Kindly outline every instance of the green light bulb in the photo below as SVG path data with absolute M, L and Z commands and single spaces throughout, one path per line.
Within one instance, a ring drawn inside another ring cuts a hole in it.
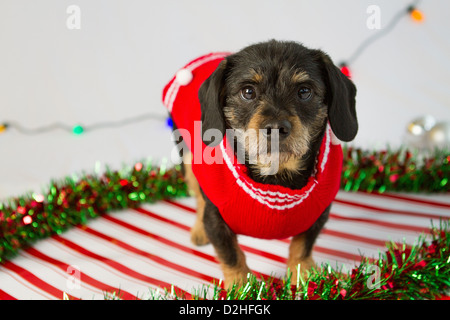
M 75 135 L 81 135 L 84 131 L 83 127 L 80 125 L 76 125 L 72 128 L 74 129 L 72 130 Z

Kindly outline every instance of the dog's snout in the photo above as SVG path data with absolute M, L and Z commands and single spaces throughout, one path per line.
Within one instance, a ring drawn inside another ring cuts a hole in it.
M 275 121 L 271 122 L 264 127 L 264 133 L 267 137 L 271 136 L 272 133 L 274 129 L 278 129 L 280 139 L 283 139 L 289 136 L 291 132 L 292 126 L 291 122 L 287 120 L 282 120 L 280 121 Z

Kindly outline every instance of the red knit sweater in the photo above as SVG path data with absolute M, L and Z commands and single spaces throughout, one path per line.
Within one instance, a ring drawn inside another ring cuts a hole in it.
M 333 201 L 339 188 L 342 165 L 342 150 L 340 145 L 332 145 L 331 140 L 332 132 L 328 125 L 319 153 L 315 175 L 310 177 L 306 186 L 299 190 L 294 190 L 280 186 L 259 183 L 252 180 L 248 175 L 246 166 L 239 163 L 231 148 L 229 147 L 225 136 L 220 145 L 213 148 L 205 145 L 201 138 L 201 117 L 200 104 L 198 98 L 198 90 L 203 82 L 208 78 L 228 53 L 212 53 L 194 60 L 183 68 L 184 77 L 176 76 L 166 85 L 163 91 L 163 102 L 168 109 L 176 126 L 180 131 L 194 158 L 192 165 L 193 172 L 206 196 L 217 206 L 224 220 L 235 233 L 266 239 L 278 239 L 290 237 L 303 232 L 310 228 L 322 213 Z M 214 163 L 206 164 L 207 159 L 201 155 L 214 155 Z

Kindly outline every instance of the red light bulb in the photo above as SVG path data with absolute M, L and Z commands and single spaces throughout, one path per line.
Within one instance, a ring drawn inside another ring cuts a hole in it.
M 346 76 L 349 78 L 351 78 L 351 74 L 350 70 L 348 66 L 344 64 L 341 64 L 340 67 L 341 72 Z
M 410 7 L 409 9 L 408 7 L 408 12 L 409 12 L 411 17 L 415 22 L 420 23 L 424 21 L 424 16 L 422 12 L 416 8 L 414 7 Z

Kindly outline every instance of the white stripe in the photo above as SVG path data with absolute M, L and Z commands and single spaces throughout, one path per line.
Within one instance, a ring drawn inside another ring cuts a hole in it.
M 193 71 L 200 66 L 212 60 L 214 60 L 220 58 L 226 57 L 229 54 L 221 52 L 223 53 L 216 53 L 210 56 L 207 56 L 197 61 L 193 62 L 186 67 L 188 70 Z
M 174 283 L 180 284 L 180 288 L 189 290 L 193 287 L 185 287 L 185 284 L 188 285 L 195 283 L 196 287 L 201 284 L 196 278 L 176 270 L 167 268 L 160 264 L 147 258 L 110 243 L 109 242 L 77 229 L 73 229 L 68 235 L 64 234 L 64 238 L 68 239 L 73 242 L 84 248 L 89 248 L 90 251 L 114 261 L 118 262 L 128 268 L 148 277 L 162 281 L 164 281 L 169 284 Z M 146 280 L 130 275 L 135 281 L 148 286 L 158 286 L 158 284 L 151 283 Z M 122 257 L 119 261 L 118 257 Z M 124 273 L 124 271 L 119 272 Z
M 415 203 L 403 200 L 393 198 L 373 196 L 369 194 L 362 193 L 358 193 L 355 198 L 355 193 L 351 192 L 352 193 L 339 192 L 336 199 L 340 200 L 350 201 L 356 204 L 368 205 L 376 207 L 383 210 L 390 211 L 400 210 L 401 211 L 408 211 L 414 213 L 419 213 L 427 215 L 439 215 L 450 218 L 450 210 L 443 208 L 422 203 Z
M 16 259 L 15 262 L 20 266 L 28 270 L 33 270 L 32 273 L 40 279 L 44 281 L 48 284 L 74 297 L 85 299 L 98 299 L 102 300 L 104 298 L 102 291 L 86 283 L 82 283 L 80 277 L 79 288 L 77 283 L 72 281 L 72 275 L 49 263 L 24 252 L 20 253 L 21 259 Z M 63 296 L 58 298 L 63 299 Z
M 325 149 L 323 159 L 320 165 L 321 171 L 322 172 L 324 171 L 326 163 L 327 163 L 328 157 L 330 150 L 330 141 L 331 137 L 330 132 L 331 134 L 331 129 L 328 124 L 326 130 L 326 138 Z
M 44 254 L 58 260 L 70 265 L 77 265 L 81 270 L 81 272 L 109 286 L 125 290 L 126 291 L 141 298 L 142 295 L 149 293 L 149 286 L 132 278 L 93 258 L 84 255 L 52 239 L 50 239 L 39 242 L 35 247 Z M 124 257 L 120 257 L 117 262 L 121 263 Z M 73 232 L 70 230 L 63 234 L 65 235 L 69 232 Z M 92 300 L 93 296 L 89 297 L 85 297 Z M 85 247 L 90 251 L 91 247 Z M 80 281 L 84 281 L 82 277 Z
M 156 240 L 134 232 L 117 225 L 107 220 L 101 219 L 89 224 L 89 227 L 102 233 L 119 239 L 126 239 L 126 243 L 138 249 L 149 253 L 176 264 L 184 267 L 189 266 L 189 269 L 195 270 L 209 276 L 219 278 L 221 277 L 220 270 L 215 263 L 212 267 L 212 263 L 192 254 L 189 254 L 182 250 L 160 242 Z M 186 225 L 192 225 L 196 216 L 188 214 L 184 211 L 184 216 L 192 216 L 192 222 Z M 174 210 L 171 206 L 166 205 L 163 211 Z M 189 277 L 196 277 L 193 275 L 189 275 Z M 201 279 L 198 281 L 205 281 Z
M 257 188 L 252 185 L 246 181 L 242 181 L 241 178 L 232 164 L 230 159 L 228 156 L 224 147 L 224 140 L 220 145 L 221 150 L 227 166 L 230 170 L 235 178 L 237 183 L 248 195 L 262 204 L 272 209 L 283 210 L 292 208 L 302 203 L 304 199 L 306 199 L 313 190 L 317 184 L 317 180 L 314 180 L 312 186 L 302 194 L 298 200 L 285 205 L 273 205 L 268 202 L 271 201 L 277 201 L 273 199 L 275 198 L 265 197 L 255 193 L 255 192 L 259 192 L 263 191 Z M 279 199 L 279 201 L 285 201 L 285 199 Z
M 418 200 L 433 201 L 439 203 L 443 205 L 450 205 L 450 198 L 447 193 L 436 193 L 432 194 L 422 193 L 416 193 L 412 194 L 407 192 L 391 192 L 391 194 L 402 196 Z M 427 204 L 425 205 L 430 205 L 431 207 L 431 204 Z
M 305 199 L 307 198 L 318 182 L 314 178 L 314 183 L 311 188 L 306 191 L 302 194 L 296 195 L 291 195 L 279 192 L 275 192 L 268 190 L 262 190 L 253 186 L 253 185 L 244 178 L 242 180 L 233 164 L 225 149 L 225 140 L 220 145 L 221 150 L 227 166 L 232 173 L 235 178 L 238 185 L 248 194 L 253 198 L 257 200 L 261 203 L 266 205 L 274 209 L 282 210 L 291 208 L 301 203 Z M 321 168 L 323 168 L 327 162 L 330 149 L 329 147 L 330 139 L 329 129 L 327 126 L 326 145 L 324 155 L 320 164 Z M 291 203 L 283 206 L 278 206 L 269 204 L 268 202 L 280 202 L 293 201 L 295 198 L 297 201 Z M 278 196 L 278 198 L 274 198 L 270 196 Z M 263 196 L 263 194 L 268 194 L 269 196 Z
M 371 224 L 366 222 L 358 221 L 342 220 L 331 217 L 326 224 L 325 229 L 341 232 L 347 233 L 351 233 L 352 235 L 359 236 L 381 241 L 402 241 L 404 237 L 409 243 L 411 243 L 418 237 L 416 232 L 404 230 L 396 232 L 392 232 L 392 229 L 388 228 L 378 225 Z M 333 206 L 332 211 L 333 213 Z
M 173 88 L 171 86 L 172 92 L 170 96 L 169 95 L 168 110 L 170 114 L 172 111 L 174 102 L 177 96 L 178 92 L 180 88 L 180 85 L 174 81 L 175 85 Z
M 57 300 L 54 296 L 50 294 L 31 283 L 21 277 L 15 272 L 3 267 L 0 264 L 0 289 L 6 292 L 15 298 L 19 300 Z
M 196 218 L 194 213 L 189 213 L 184 210 L 162 202 L 161 204 L 151 205 L 144 205 L 143 207 L 160 216 L 180 223 L 188 226 L 192 226 Z M 269 274 L 276 269 L 283 270 L 284 266 L 280 263 L 269 258 L 247 252 L 244 248 L 247 258 L 247 263 L 252 270 Z M 190 247 L 198 251 L 201 251 L 215 257 L 216 255 L 213 246 L 204 246 L 198 247 L 191 244 L 190 239 L 190 233 L 179 229 L 175 227 L 172 228 L 176 228 L 171 232 L 160 232 L 165 235 L 166 238 L 169 233 L 171 240 L 175 240 L 184 246 Z M 218 274 L 217 278 L 223 277 L 222 272 L 219 265 L 217 264 L 212 265 L 210 261 L 206 261 L 202 258 L 196 257 L 196 259 L 201 259 L 203 264 L 211 265 L 212 266 L 209 267 L 215 269 Z M 150 218 L 151 220 L 148 227 L 155 230 L 158 229 L 154 226 L 154 220 Z M 280 251 L 270 253 L 279 255 Z M 271 252 L 266 248 L 261 251 Z M 203 271 L 205 269 L 196 269 L 199 271 Z M 190 266 L 188 262 L 184 265 Z
M 220 147 L 227 166 L 235 178 L 239 186 L 248 194 L 255 199 L 262 203 L 260 199 L 265 202 L 278 202 L 282 203 L 291 201 L 290 205 L 272 207 L 281 210 L 291 208 L 299 204 L 307 197 L 318 182 L 314 178 L 314 183 L 312 187 L 303 194 L 292 195 L 276 191 L 264 190 L 255 187 L 238 173 L 225 149 L 225 141 L 222 141 Z M 319 164 L 322 173 L 327 162 L 330 150 L 330 129 L 327 125 L 326 133 L 325 148 L 323 157 L 320 164 Z M 295 199 L 298 202 L 292 203 Z
M 408 226 L 415 227 L 420 227 L 424 226 L 424 229 L 427 229 L 427 227 L 431 226 L 431 221 L 435 226 L 439 226 L 439 219 L 433 219 L 418 217 L 399 215 L 394 213 L 373 211 L 369 209 L 361 208 L 335 202 L 333 204 L 333 212 L 339 215 L 344 217 L 355 218 L 368 219 L 379 222 L 398 223 Z
M 211 256 L 215 256 L 215 252 L 213 246 L 204 246 L 198 247 L 193 245 L 190 241 L 190 232 L 185 232 L 177 227 L 150 217 L 135 211 L 128 211 L 127 211 L 115 216 L 116 218 L 132 225 L 134 225 L 146 231 L 157 235 L 163 238 L 166 238 L 183 246 L 203 253 Z M 144 208 L 147 207 L 153 212 L 157 211 L 159 215 L 172 219 L 178 219 L 183 216 L 188 216 L 192 222 L 186 225 L 193 226 L 195 217 L 193 214 L 187 214 L 186 212 L 180 211 L 175 208 L 162 207 L 160 208 L 154 208 L 153 205 L 144 205 Z M 210 268 L 215 265 L 207 261 L 203 262 L 208 264 Z M 187 221 L 180 220 L 183 225 Z

